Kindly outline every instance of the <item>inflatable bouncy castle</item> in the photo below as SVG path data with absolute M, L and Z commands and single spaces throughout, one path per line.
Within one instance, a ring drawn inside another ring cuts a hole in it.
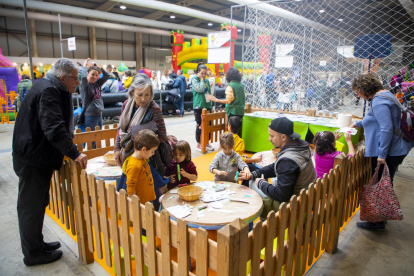
M 17 95 L 17 84 L 19 83 L 19 79 L 18 75 L 17 70 L 11 61 L 4 57 L 0 48 L 0 98 L 1 106 L 0 104 L 1 112 L 1 122 L 3 123 L 9 119 L 14 121 L 14 110 L 12 104 L 14 100 L 14 95 Z M 3 114 L 9 114 L 7 116 Z

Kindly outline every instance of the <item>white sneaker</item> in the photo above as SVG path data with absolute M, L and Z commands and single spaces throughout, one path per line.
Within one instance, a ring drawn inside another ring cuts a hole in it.
M 207 145 L 206 148 L 208 151 L 214 151 L 214 149 L 211 145 Z
M 196 146 L 196 150 L 200 152 L 201 152 L 201 148 L 197 147 Z

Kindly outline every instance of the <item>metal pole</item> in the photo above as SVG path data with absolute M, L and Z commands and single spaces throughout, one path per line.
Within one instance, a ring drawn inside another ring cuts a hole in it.
M 370 56 L 369 59 L 368 69 L 368 73 L 370 73 L 371 67 L 371 62 L 372 56 Z M 364 100 L 363 115 L 363 117 L 365 117 L 366 109 L 366 100 Z
M 312 60 L 312 51 L 313 35 L 313 28 L 311 28 L 311 37 L 310 46 L 309 63 L 309 67 L 308 80 L 308 84 L 311 88 L 310 81 L 311 70 Z M 306 105 L 308 108 L 309 104 L 309 98 L 307 95 L 306 100 Z M 315 92 L 314 90 L 312 95 L 312 97 Z
M 30 35 L 28 23 L 27 12 L 26 0 L 23 0 L 24 8 L 24 17 L 25 21 L 26 35 L 28 51 L 29 63 L 30 67 L 31 77 L 32 83 L 34 80 L 34 76 L 32 60 L 31 47 Z
M 244 70 L 244 48 L 245 36 L 246 22 L 247 6 L 245 6 L 244 20 L 243 35 L 242 52 L 242 57 L 241 72 L 243 76 Z
M 304 52 L 306 40 L 306 29 L 304 25 L 304 32 L 302 48 L 302 62 L 300 72 L 301 72 L 300 77 L 301 79 L 302 89 L 305 89 L 305 94 L 306 96 L 306 91 L 305 87 L 303 86 L 304 82 L 303 74 L 304 68 L 303 64 L 304 64 L 305 53 Z M 298 108 L 299 112 L 301 110 L 300 107 L 302 103 L 302 99 L 299 94 L 299 104 Z
M 231 61 L 232 53 L 232 29 L 233 13 L 233 7 L 231 7 L 231 16 L 230 31 L 230 60 L 229 64 L 230 62 L 230 67 L 232 67 Z M 237 35 L 237 30 L 236 33 Z
M 65 57 L 63 55 L 62 37 L 61 25 L 60 14 L 58 14 L 59 26 L 60 41 L 61 51 L 61 58 Z
M 257 39 L 258 41 L 257 28 L 258 27 L 257 24 L 258 24 L 257 19 L 257 9 L 255 12 L 256 14 L 255 19 L 255 23 L 256 31 L 254 32 L 253 33 L 255 36 L 255 43 L 254 50 L 255 48 L 254 63 L 254 77 L 256 80 L 256 74 L 257 56 Z M 258 97 L 260 99 L 261 88 L 260 83 L 261 82 L 260 78 L 264 75 L 260 76 L 258 85 L 259 86 Z M 255 85 L 257 88 L 257 83 L 255 80 Z M 252 34 L 252 32 L 251 30 L 250 37 Z M 255 89 L 256 91 L 258 90 L 256 89 Z M 257 100 L 257 97 L 256 98 Z

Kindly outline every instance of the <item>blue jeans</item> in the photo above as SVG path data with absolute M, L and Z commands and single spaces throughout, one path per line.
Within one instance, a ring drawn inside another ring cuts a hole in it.
M 181 92 L 180 95 L 181 95 L 180 99 L 176 102 L 174 104 L 180 112 L 180 115 L 183 115 L 184 111 L 184 100 L 185 92 Z
M 97 115 L 99 116 L 85 116 L 85 126 L 86 128 L 89 127 L 91 128 L 91 131 L 93 131 L 95 130 L 95 126 L 99 126 L 102 131 L 102 126 L 103 122 L 102 119 L 102 115 Z M 96 143 L 94 142 L 92 142 L 92 146 L 94 150 L 96 147 Z

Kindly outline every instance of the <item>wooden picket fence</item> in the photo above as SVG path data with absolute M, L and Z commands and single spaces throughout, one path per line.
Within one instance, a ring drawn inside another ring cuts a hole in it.
M 82 133 L 80 129 L 77 129 L 75 133 L 75 137 L 72 142 L 77 145 L 78 151 L 87 155 L 89 159 L 96 157 L 102 156 L 108 152 L 114 149 L 114 140 L 116 136 L 117 132 L 118 125 L 114 124 L 111 129 L 109 125 L 105 125 L 101 131 L 100 126 L 96 126 L 93 132 L 89 127 L 84 130 L 86 131 Z M 93 144 L 94 142 L 97 148 L 93 149 Z M 111 143 L 111 139 L 112 140 L 112 146 Z
M 79 259 L 86 263 L 94 262 L 93 253 L 110 268 L 115 267 L 116 275 L 121 275 L 124 268 L 126 275 L 132 275 L 133 270 L 139 275 L 215 275 L 248 275 L 296 275 L 303 275 L 308 267 L 325 251 L 333 254 L 337 248 L 340 229 L 352 216 L 358 210 L 361 188 L 368 183 L 371 177 L 371 168 L 370 159 L 363 157 L 365 152 L 358 152 L 354 157 L 344 159 L 342 165 L 337 167 L 302 191 L 299 196 L 293 196 L 289 203 L 281 204 L 278 212 L 269 213 L 265 222 L 258 221 L 254 225 L 253 230 L 249 233 L 247 223 L 239 219 L 220 229 L 217 234 L 217 241 L 209 239 L 208 234 L 204 229 L 189 229 L 185 221 L 171 219 L 167 211 L 156 212 L 151 203 L 141 205 L 138 197 L 128 197 L 124 191 L 117 192 L 113 184 L 105 185 L 104 181 L 95 179 L 94 175 L 89 176 L 73 161 L 65 161 L 60 171 L 55 171 L 52 177 L 50 211 L 59 218 L 60 222 L 76 236 L 79 249 Z M 196 271 L 189 265 L 194 260 Z M 142 229 L 146 229 L 146 237 L 142 237 Z M 121 259 L 121 247 L 125 258 Z M 171 252 L 177 252 L 177 257 Z M 145 265 L 149 271 L 144 271 Z

